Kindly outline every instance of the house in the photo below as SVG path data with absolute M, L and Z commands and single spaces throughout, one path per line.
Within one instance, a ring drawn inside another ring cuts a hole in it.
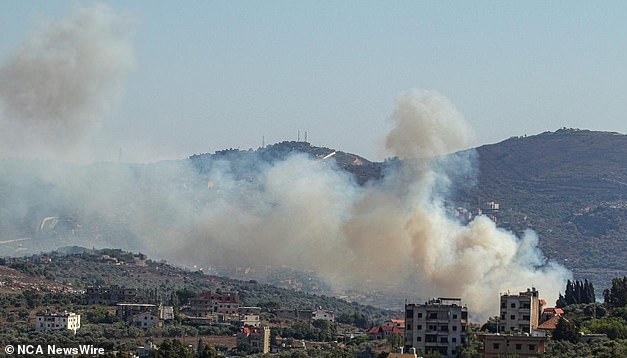
M 396 326 L 383 324 L 382 325 L 376 326 L 371 328 L 366 332 L 371 339 L 386 339 L 394 334 L 404 335 L 405 331 L 404 328 Z
M 249 327 L 245 327 L 237 334 L 236 341 L 238 346 L 243 343 L 249 344 L 252 348 L 252 353 L 268 353 L 270 350 L 270 328 L 268 327 L 255 328 Z
M 334 311 L 322 309 L 317 309 L 312 312 L 311 320 L 325 320 L 330 322 L 334 322 L 335 318 Z
M 116 306 L 116 316 L 121 319 L 128 322 L 132 321 L 132 317 L 139 313 L 147 312 L 156 315 L 157 313 L 157 306 L 153 304 L 131 303 L 118 303 Z
M 540 322 L 544 322 L 554 317 L 555 316 L 561 316 L 565 313 L 564 312 L 562 308 L 558 308 L 548 307 L 543 309 L 542 314 L 540 320 Z
M 78 329 L 80 329 L 80 315 L 70 312 L 65 311 L 64 313 L 40 313 L 35 316 L 35 331 L 37 332 L 61 330 L 71 330 L 75 334 Z
M 238 309 L 239 317 L 239 321 L 242 326 L 260 327 L 261 323 L 260 319 L 261 307 L 239 307 Z
M 455 356 L 457 351 L 465 342 L 468 323 L 468 311 L 466 306 L 461 306 L 461 298 L 444 298 L 440 297 L 428 301 L 423 304 L 405 304 L 405 350 L 408 351 L 413 348 L 426 354 L 438 352 L 442 357 L 451 357 Z
M 151 312 L 141 312 L 133 315 L 128 321 L 134 325 L 140 328 L 144 328 L 163 327 L 163 321 L 159 317 L 155 315 Z

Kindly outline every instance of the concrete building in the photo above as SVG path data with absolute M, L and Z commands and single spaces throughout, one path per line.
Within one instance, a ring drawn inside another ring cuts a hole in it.
M 243 326 L 260 327 L 261 323 L 260 319 L 261 309 L 260 307 L 238 307 L 239 319 L 239 323 Z
M 482 334 L 477 336 L 483 343 L 482 357 L 487 358 L 510 357 L 517 357 L 521 358 L 530 357 L 537 357 L 545 352 L 545 345 L 548 338 L 545 336 L 532 336 L 525 334 L 506 334 L 502 335 L 498 334 Z
M 325 320 L 330 322 L 334 322 L 335 320 L 335 316 L 334 311 L 330 310 L 322 309 L 317 309 L 312 312 L 311 320 Z
M 71 312 L 67 312 L 61 313 L 41 313 L 36 315 L 35 322 L 35 331 L 39 332 L 43 331 L 66 330 L 71 330 L 74 334 L 80 327 L 80 315 Z
M 137 289 L 121 287 L 116 285 L 106 287 L 96 286 L 87 287 L 85 295 L 85 299 L 88 305 L 114 305 L 120 302 L 133 302 L 137 295 Z
M 238 346 L 243 343 L 248 343 L 252 349 L 252 353 L 266 353 L 270 352 L 270 327 L 253 328 L 249 327 L 244 327 L 238 334 L 236 338 L 236 342 Z
M 144 328 L 161 327 L 163 326 L 163 321 L 159 317 L 155 315 L 151 312 L 141 312 L 136 314 L 135 314 L 130 318 L 129 322 L 136 326 L 140 328 Z
M 530 333 L 538 327 L 542 308 L 538 292 L 534 287 L 524 292 L 520 292 L 518 295 L 504 294 L 500 295 L 500 307 L 499 332 L 504 333 L 515 332 Z
M 207 291 L 202 293 L 197 297 L 190 299 L 190 314 L 196 317 L 208 317 L 215 313 L 223 315 L 236 315 L 239 307 L 239 296 L 237 292 L 215 293 Z
M 405 352 L 415 347 L 418 352 L 425 354 L 433 352 L 437 352 L 443 357 L 451 357 L 455 356 L 457 351 L 465 342 L 468 323 L 468 314 L 467 307 L 461 305 L 461 299 L 457 298 L 438 298 L 427 301 L 425 304 L 405 304 Z

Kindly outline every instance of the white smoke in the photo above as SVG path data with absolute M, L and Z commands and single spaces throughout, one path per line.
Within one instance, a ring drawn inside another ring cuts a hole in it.
M 521 238 L 498 228 L 491 220 L 480 216 L 466 226 L 448 215 L 445 200 L 460 178 L 470 182 L 477 168 L 473 151 L 452 153 L 467 147 L 473 136 L 466 121 L 447 98 L 435 92 L 421 91 L 402 94 L 391 117 L 394 126 L 385 140 L 387 149 L 401 160 L 391 160 L 383 179 L 360 186 L 331 160 L 317 160 L 298 154 L 271 164 L 254 160 L 239 165 L 255 168 L 250 174 L 239 175 L 228 162 L 215 161 L 208 173 L 200 173 L 189 160 L 148 166 L 108 165 L 77 166 L 40 163 L 19 164 L 0 161 L 0 190 L 4 194 L 0 230 L 4 236 L 37 226 L 32 217 L 66 215 L 81 223 L 90 241 L 84 245 L 138 250 L 177 262 L 194 263 L 203 266 L 287 266 L 303 270 L 312 270 L 337 287 L 396 289 L 415 292 L 416 297 L 459 296 L 478 320 L 497 314 L 497 293 L 534 286 L 551 302 L 571 275 L 562 266 L 545 261 L 537 247 L 537 237 L 530 231 Z M 0 68 L 0 148 L 2 156 L 49 157 L 47 153 L 67 155 L 76 151 L 105 115 L 117 94 L 124 76 L 134 64 L 127 20 L 103 5 L 79 10 L 65 20 L 52 24 L 31 39 Z
M 134 67 L 135 60 L 130 39 L 131 23 L 129 19 L 116 13 L 106 5 L 98 4 L 90 7 L 78 9 L 68 17 L 47 25 L 28 39 L 0 68 L 0 153 L 3 157 L 72 158 L 85 154 L 76 149 L 84 149 L 90 133 L 109 112 L 110 108 L 120 94 L 123 77 Z

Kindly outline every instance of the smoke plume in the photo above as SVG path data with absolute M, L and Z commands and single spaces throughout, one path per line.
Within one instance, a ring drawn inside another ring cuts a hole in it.
M 128 19 L 116 13 L 105 5 L 95 5 L 88 8 L 80 8 L 68 17 L 47 25 L 28 39 L 0 68 L 0 154 L 5 157 L 28 157 L 47 158 L 72 157 L 76 155 L 78 147 L 88 140 L 88 136 L 106 115 L 120 92 L 123 78 L 134 67 L 134 55 L 129 37 L 131 27 Z
M 535 285 L 545 299 L 553 300 L 571 274 L 562 266 L 544 259 L 537 246 L 538 238 L 530 231 L 520 238 L 498 227 L 488 218 L 479 216 L 466 225 L 452 217 L 446 204 L 447 196 L 458 184 L 476 173 L 476 156 L 474 151 L 453 152 L 465 146 L 470 133 L 464 120 L 447 98 L 435 92 L 412 92 L 401 97 L 392 116 L 394 126 L 387 139 L 388 149 L 405 160 L 391 160 L 382 179 L 360 186 L 331 159 L 323 160 L 300 154 L 273 161 L 263 160 L 257 152 L 238 152 L 232 156 L 216 156 L 202 164 L 187 160 L 141 165 L 103 164 L 84 166 L 46 162 L 3 162 L 0 166 L 1 187 L 11 186 L 11 191 L 5 189 L 0 230 L 8 240 L 27 229 L 41 236 L 42 218 L 53 216 L 64 218 L 79 232 L 67 236 L 69 242 L 90 247 L 117 247 L 139 251 L 175 262 L 206 267 L 276 267 L 284 265 L 294 269 L 314 271 L 332 287 L 391 290 L 410 293 L 418 297 L 449 296 L 461 297 L 477 320 L 499 313 L 496 304 L 500 292 L 522 290 Z
M 546 261 L 537 247 L 538 239 L 532 231 L 520 238 L 499 228 L 486 217 L 479 216 L 466 225 L 451 216 L 446 201 L 460 183 L 472 183 L 476 174 L 476 152 L 466 149 L 472 137 L 469 126 L 449 100 L 437 92 L 409 92 L 401 96 L 391 116 L 393 127 L 386 139 L 386 147 L 395 158 L 387 163 L 383 178 L 359 186 L 350 175 L 337 167 L 333 157 L 322 159 L 301 154 L 268 160 L 251 151 L 213 157 L 202 163 L 186 160 L 143 165 L 109 164 L 81 165 L 7 159 L 0 161 L 0 241 L 30 245 L 33 251 L 67 244 L 136 250 L 178 263 L 210 267 L 276 267 L 284 265 L 294 269 L 313 271 L 335 288 L 397 290 L 421 297 L 460 296 L 478 320 L 497 313 L 497 293 L 535 286 L 550 302 L 571 275 L 562 266 Z M 0 154 L 5 157 L 65 158 L 80 148 L 107 113 L 134 61 L 127 20 L 102 4 L 80 10 L 36 34 L 0 67 Z

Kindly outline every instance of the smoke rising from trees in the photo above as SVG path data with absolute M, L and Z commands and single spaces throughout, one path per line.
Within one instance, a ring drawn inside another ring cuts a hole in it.
M 499 292 L 535 286 L 552 303 L 570 275 L 564 267 L 545 260 L 537 245 L 538 239 L 532 231 L 520 238 L 499 228 L 486 217 L 479 216 L 466 225 L 451 216 L 445 200 L 461 181 L 471 183 L 476 175 L 476 152 L 465 149 L 473 136 L 467 122 L 447 98 L 434 91 L 414 91 L 401 96 L 391 116 L 393 127 L 386 139 L 386 148 L 398 159 L 391 160 L 382 179 L 360 186 L 330 158 L 325 161 L 298 153 L 269 163 L 252 154 L 234 161 L 214 159 L 208 171 L 202 171 L 189 160 L 143 165 L 97 164 L 86 166 L 49 162 L 3 161 L 0 166 L 0 186 L 4 194 L 0 227 L 2 235 L 39 235 L 37 229 L 43 216 L 69 217 L 80 236 L 76 244 L 137 250 L 175 262 L 205 266 L 281 266 L 314 271 L 336 288 L 402 289 L 420 296 L 459 296 L 480 319 L 494 313 Z M 118 30 L 126 20 L 102 5 L 81 10 L 29 40 L 0 70 L 2 154 L 6 157 L 49 157 L 40 153 L 52 152 L 64 159 L 71 159 L 106 113 L 126 73 L 132 68 L 134 62 L 128 32 Z

